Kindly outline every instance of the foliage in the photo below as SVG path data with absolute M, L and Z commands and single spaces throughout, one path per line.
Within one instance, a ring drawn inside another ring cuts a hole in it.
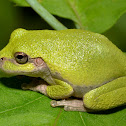
M 75 112 L 66 112 L 61 108 L 51 108 L 50 103 L 51 99 L 39 93 L 30 91 L 24 91 L 20 88 L 22 83 L 27 81 L 27 78 L 19 79 L 15 77 L 10 78 L 1 78 L 0 81 L 1 82 L 0 87 L 0 125 L 3 126 L 65 126 L 63 125 L 71 126 L 92 126 L 96 125 L 101 126 L 125 126 L 126 122 L 126 111 L 125 106 L 104 112 L 98 113 Z M 75 24 L 75 27 L 101 33 L 105 31 L 111 27 L 126 10 L 126 0 L 38 0 L 41 5 L 49 11 L 53 15 L 72 20 Z M 24 0 L 11 0 L 18 6 L 27 7 L 30 5 Z
M 79 28 L 96 32 L 101 33 L 102 33 L 108 29 L 113 25 L 114 25 L 117 20 L 125 11 L 126 13 L 126 0 L 50 0 L 38 0 L 42 6 L 46 8 L 50 13 L 64 18 L 71 19 L 73 22 L 74 20 L 75 25 Z M 25 0 L 10 0 L 14 2 L 19 6 L 29 6 Z

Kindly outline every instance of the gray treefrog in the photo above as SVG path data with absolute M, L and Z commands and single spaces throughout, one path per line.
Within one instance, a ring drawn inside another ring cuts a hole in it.
M 20 75 L 24 75 L 34 77 L 40 77 L 47 83 L 34 86 L 31 84 L 27 85 L 23 85 L 23 89 L 28 89 L 38 91 L 51 98 L 56 99 L 51 102 L 52 107 L 60 106 L 64 106 L 64 109 L 68 111 L 94 111 L 105 110 L 113 108 L 121 105 L 126 104 L 126 55 L 104 36 L 99 34 L 88 31 L 76 29 L 60 30 L 61 31 L 49 30 L 26 30 L 21 28 L 14 31 L 11 35 L 10 41 L 5 48 L 0 51 L 0 59 L 1 57 L 0 65 L 0 69 L 8 75 L 11 76 Z M 70 100 L 67 98 L 74 96 L 75 99 Z M 60 101 L 55 101 L 58 99 L 63 99 Z

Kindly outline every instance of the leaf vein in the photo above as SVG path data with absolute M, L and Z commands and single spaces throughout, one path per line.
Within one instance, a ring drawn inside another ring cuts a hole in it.
M 86 126 L 86 125 L 82 116 L 81 112 L 79 112 L 80 117 L 84 126 Z
M 53 126 L 57 126 L 56 125 L 61 114 L 63 110 L 63 108 L 61 108 L 54 122 Z
M 78 20 L 78 22 L 77 22 L 81 29 L 84 29 L 80 19 L 79 13 L 77 11 L 75 7 L 75 3 L 74 5 L 72 2 L 68 1 L 69 4 L 74 13 Z
M 9 109 L 5 110 L 6 111 L 1 111 L 0 114 L 10 111 L 21 108 L 36 101 L 42 98 L 42 97 L 43 96 L 39 97 L 31 101 L 30 101 L 23 105 L 20 105 L 20 106 Z

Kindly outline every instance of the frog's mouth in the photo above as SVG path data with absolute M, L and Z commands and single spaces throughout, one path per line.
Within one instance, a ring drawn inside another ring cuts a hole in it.
M 0 67 L 1 71 L 2 71 L 6 74 L 7 77 L 19 75 L 24 75 L 32 77 L 39 77 L 45 80 L 47 83 L 52 84 L 54 85 L 55 83 L 52 77 L 51 71 L 50 70 L 46 63 L 41 57 L 37 57 L 33 58 L 26 54 L 27 53 L 21 52 L 15 52 L 13 58 L 1 57 L 0 63 Z M 2 73 L 0 76 L 2 77 Z

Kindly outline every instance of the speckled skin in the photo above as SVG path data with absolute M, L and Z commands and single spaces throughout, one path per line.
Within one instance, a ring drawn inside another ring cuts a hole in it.
M 101 92 L 105 89 L 108 93 L 111 91 L 116 83 L 117 78 L 125 77 L 126 73 L 126 58 L 125 54 L 112 43 L 104 36 L 99 34 L 88 31 L 73 29 L 57 31 L 51 30 L 33 30 L 29 31 L 22 29 L 18 29 L 13 32 L 11 36 L 10 41 L 6 47 L 0 52 L 0 57 L 5 57 L 8 59 L 14 59 L 14 52 L 23 52 L 27 54 L 30 58 L 41 57 L 45 62 L 49 68 L 52 76 L 54 79 L 57 85 L 63 86 L 62 97 L 55 97 L 55 95 L 59 89 L 59 86 L 54 92 L 54 97 L 49 92 L 47 88 L 47 93 L 50 97 L 55 98 L 65 98 L 73 95 L 78 97 L 82 97 L 86 92 L 95 88 L 100 86 L 101 87 L 104 83 L 109 89 L 109 86 L 114 79 L 115 83 L 110 86 L 110 91 L 104 88 L 105 87 L 101 88 Z M 34 70 L 36 69 L 34 65 L 30 63 L 25 64 L 21 65 L 13 63 L 7 60 L 1 65 L 1 69 L 7 73 L 9 73 L 12 75 L 18 75 L 22 74 L 30 76 L 36 76 L 42 77 L 38 72 L 37 75 L 35 75 Z M 85 106 L 91 109 L 109 109 L 104 106 L 100 108 L 100 104 L 97 108 L 95 104 L 92 108 L 94 101 L 89 100 L 91 99 L 93 93 L 88 92 L 91 93 L 85 95 L 84 102 Z M 115 100 L 123 99 L 121 103 L 110 105 L 109 108 L 112 108 L 116 106 L 121 105 L 126 103 L 125 97 L 121 94 L 120 98 Z M 123 89 L 120 85 L 117 89 L 122 88 L 126 93 L 126 84 L 123 84 Z M 68 86 L 68 94 L 66 93 L 67 91 L 63 88 Z M 123 80 L 123 82 L 126 82 L 126 79 L 122 79 L 119 81 Z M 92 103 L 88 103 L 88 101 L 91 102 Z M 109 100 L 107 103 L 109 104 Z M 121 83 L 118 84 L 121 85 Z

